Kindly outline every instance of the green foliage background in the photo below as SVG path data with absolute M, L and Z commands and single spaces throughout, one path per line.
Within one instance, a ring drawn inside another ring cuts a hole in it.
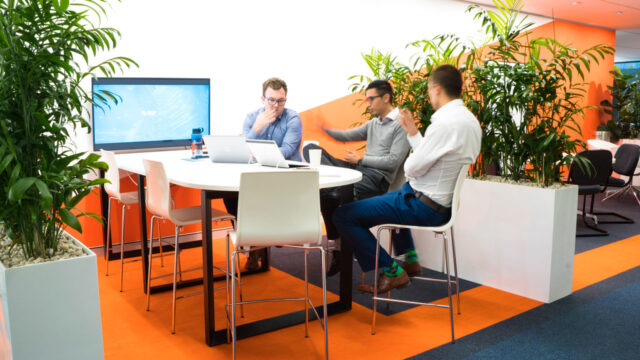
M 615 85 L 606 87 L 611 91 L 613 101 L 604 100 L 600 103 L 604 109 L 605 113 L 612 115 L 612 119 L 606 124 L 607 129 L 612 133 L 613 140 L 629 138 L 636 138 L 640 137 L 640 74 L 627 71 L 623 72 L 617 66 L 611 71 Z

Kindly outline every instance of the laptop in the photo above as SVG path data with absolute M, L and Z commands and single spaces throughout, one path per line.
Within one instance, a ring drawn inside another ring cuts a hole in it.
M 245 140 L 244 136 L 234 136 L 212 135 L 203 135 L 204 142 L 207 146 L 207 151 L 212 162 L 217 163 L 241 163 L 248 164 L 251 160 L 251 154 Z
M 268 166 L 282 168 L 309 167 L 309 164 L 297 161 L 286 160 L 274 140 L 245 140 L 250 150 L 257 162 L 264 166 Z

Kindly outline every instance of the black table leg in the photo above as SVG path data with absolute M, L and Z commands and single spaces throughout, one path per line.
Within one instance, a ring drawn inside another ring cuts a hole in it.
M 146 202 L 144 185 L 145 181 L 145 176 L 140 174 L 137 175 L 138 185 L 139 211 L 140 218 L 141 240 L 141 248 L 142 260 L 141 258 L 142 270 L 143 288 L 146 295 L 147 290 L 146 288 L 148 273 L 147 275 L 148 267 L 148 256 L 150 251 L 147 236 L 146 209 Z M 124 245 L 121 249 L 121 251 L 124 251 Z
M 346 241 L 341 241 L 340 266 L 341 271 L 340 272 L 339 289 L 340 303 L 346 307 L 346 311 L 352 309 L 352 285 L 353 257 L 351 248 L 346 243 Z
M 107 238 L 108 231 L 107 226 L 110 226 L 107 222 L 109 197 L 104 188 L 104 184 L 100 184 L 100 197 L 101 217 L 103 221 L 103 225 L 102 229 L 104 255 L 106 261 L 109 261 L 110 249 L 111 237 Z M 104 170 L 100 169 L 99 174 L 100 178 L 104 178 L 105 174 Z
M 211 207 L 211 193 L 205 190 L 201 190 L 202 228 L 202 244 L 203 266 L 203 281 L 204 303 L 205 331 L 205 341 L 209 346 L 213 345 L 215 329 L 214 295 L 213 284 L 214 280 L 213 275 L 212 240 Z

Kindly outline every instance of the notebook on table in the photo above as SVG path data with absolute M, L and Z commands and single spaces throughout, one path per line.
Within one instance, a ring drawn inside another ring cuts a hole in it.
M 219 163 L 250 163 L 251 159 L 250 151 L 245 140 L 244 136 L 209 135 L 204 135 L 203 138 L 204 142 L 207 146 L 207 151 L 212 162 Z
M 282 168 L 309 167 L 309 164 L 297 161 L 287 160 L 285 159 L 275 141 L 271 140 L 246 140 L 246 143 L 258 163 L 264 166 L 268 166 Z

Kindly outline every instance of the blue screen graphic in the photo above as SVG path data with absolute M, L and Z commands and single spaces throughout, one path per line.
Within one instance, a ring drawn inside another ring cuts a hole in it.
M 97 149 L 103 144 L 152 142 L 190 139 L 192 128 L 204 128 L 203 134 L 209 134 L 209 109 L 210 92 L 209 85 L 201 84 L 105 84 L 95 83 L 93 87 L 94 99 L 97 103 L 96 92 L 104 90 L 117 94 L 120 98 L 116 105 L 110 99 L 109 106 L 103 105 L 99 107 L 94 105 L 93 117 L 94 127 L 94 145 Z

